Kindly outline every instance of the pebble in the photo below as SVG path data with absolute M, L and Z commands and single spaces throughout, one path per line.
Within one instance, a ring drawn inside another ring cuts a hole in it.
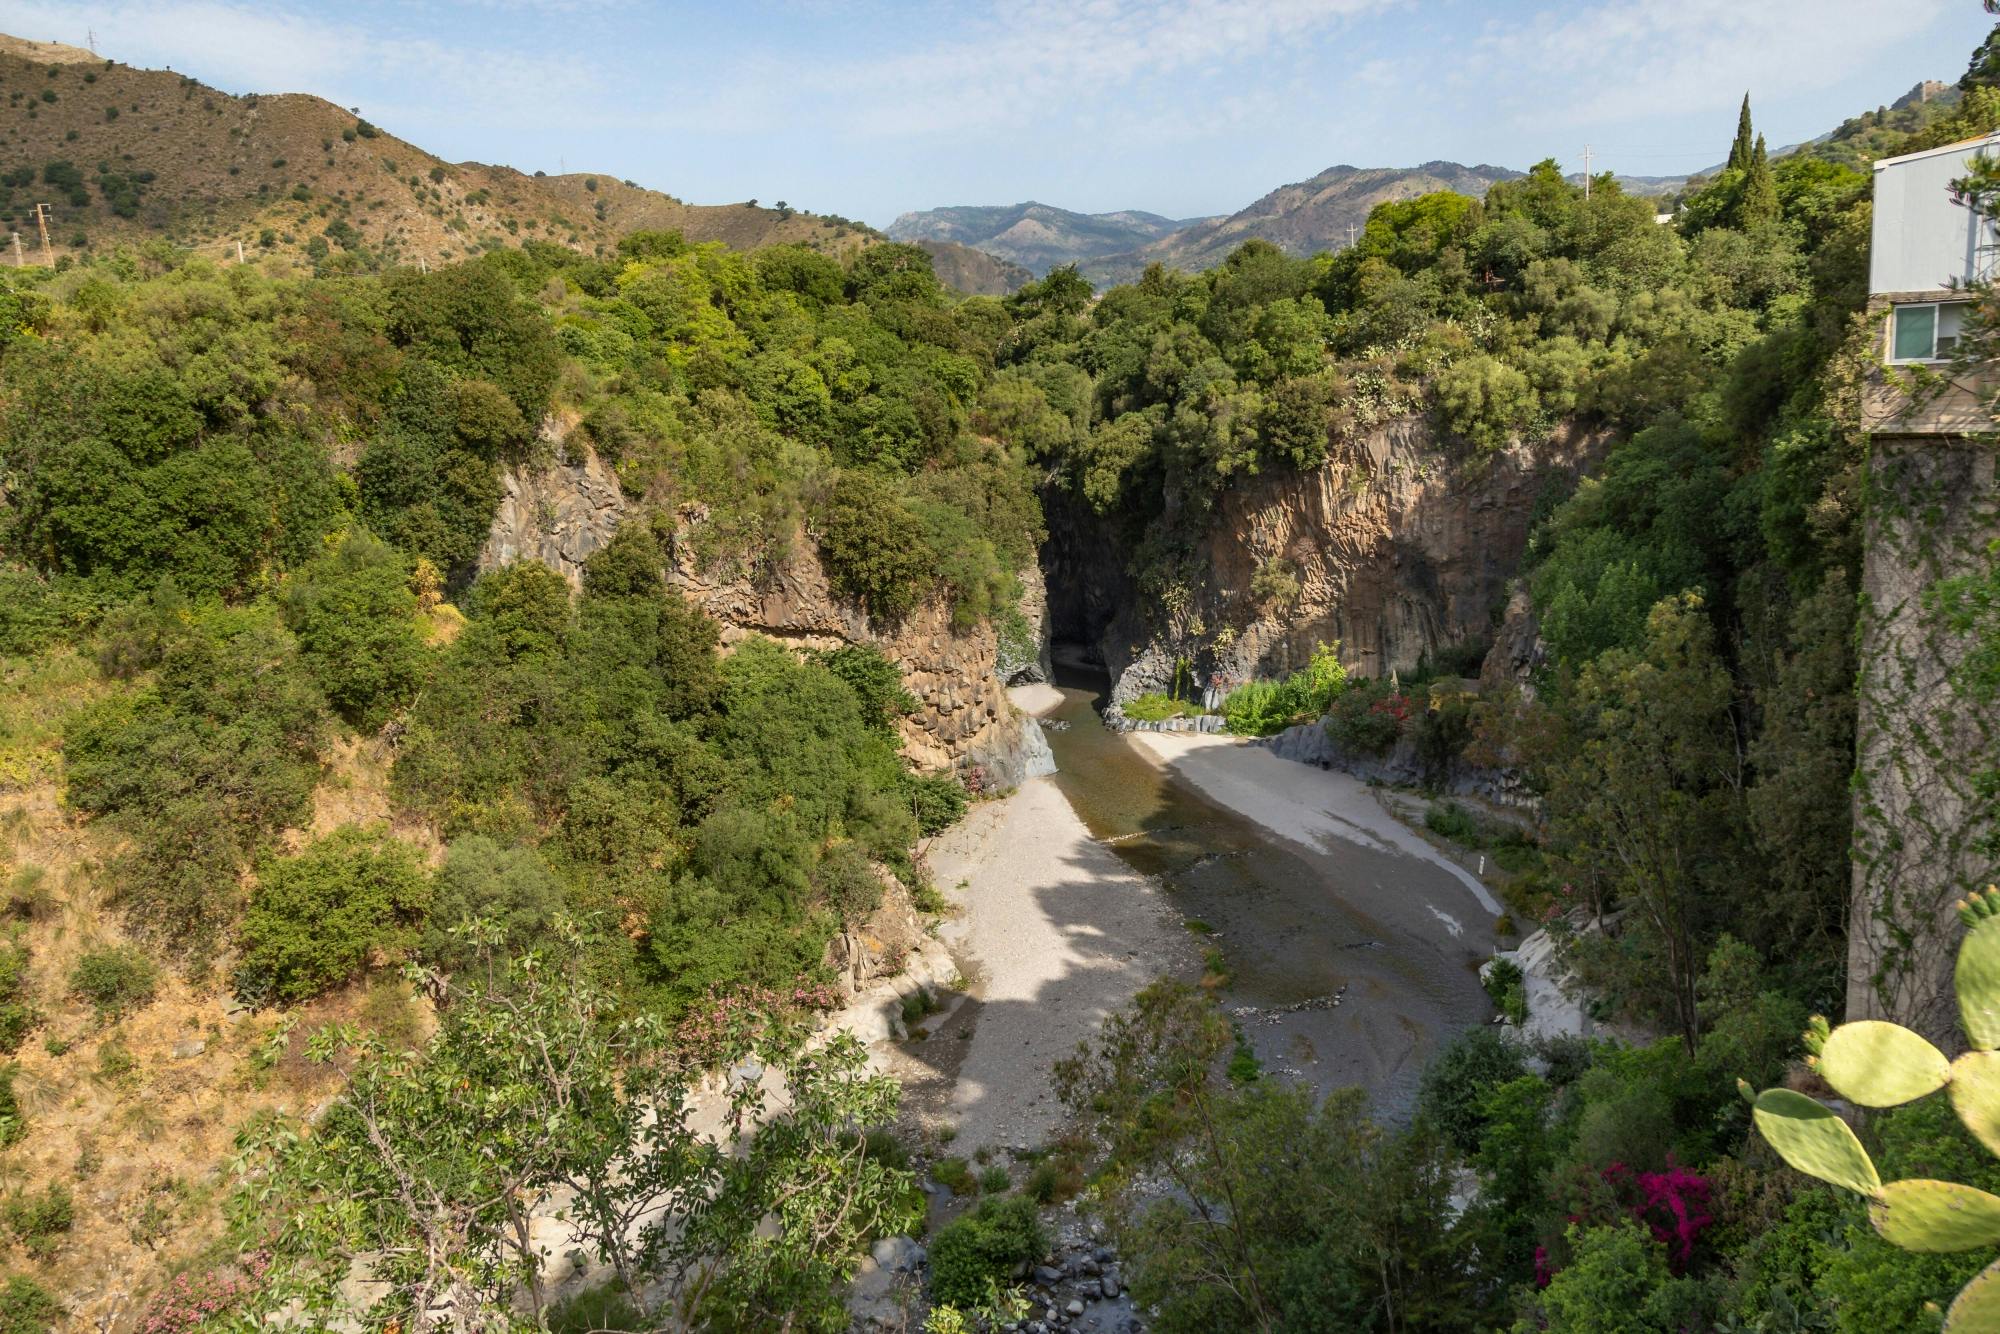
M 1081 1299 L 1072 1299 L 1065 1308 L 1067 1314 L 1072 1317 L 1081 1316 L 1086 1308 Z
M 206 1048 L 206 1041 L 202 1039 L 186 1039 L 175 1043 L 172 1049 L 172 1056 L 176 1059 L 187 1059 L 204 1054 Z

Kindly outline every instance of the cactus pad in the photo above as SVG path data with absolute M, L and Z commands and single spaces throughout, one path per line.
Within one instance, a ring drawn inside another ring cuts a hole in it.
M 1973 895 L 1961 905 L 1960 915 L 1969 928 L 1958 955 L 1955 974 L 1955 984 L 1963 1027 L 1973 1048 L 1988 1052 L 2000 1046 L 2000 914 L 2000 894 L 1990 889 Z
M 1938 1180 L 1910 1179 L 1886 1183 L 1870 1204 L 1871 1221 L 1882 1236 L 1896 1246 L 1915 1252 L 1956 1252 L 2000 1243 L 2000 1197 L 1970 1186 Z
M 1875 1020 L 1849 1022 L 1836 1028 L 1822 1041 L 1817 1066 L 1821 1075 L 1848 1100 L 1868 1107 L 1887 1107 L 1901 1104 L 1943 1088 L 1952 1070 L 1944 1055 L 1924 1038 L 1896 1024 Z
M 1947 1314 L 1945 1328 L 1948 1334 L 2000 1334 L 2000 1261 L 1983 1270 L 1966 1284 L 1952 1304 Z
M 2000 1156 L 2000 1053 L 1976 1051 L 1962 1054 L 1953 1064 L 1949 1090 L 1952 1103 L 1963 1125 L 1993 1153 Z
M 1822 1180 L 1872 1197 L 1882 1184 L 1872 1161 L 1850 1128 L 1835 1113 L 1813 1099 L 1785 1088 L 1766 1089 L 1756 1100 L 1753 1116 L 1759 1131 L 1778 1154 L 1794 1168 Z

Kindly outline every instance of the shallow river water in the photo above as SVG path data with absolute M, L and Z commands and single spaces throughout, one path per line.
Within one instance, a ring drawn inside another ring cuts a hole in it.
M 1447 870 L 1418 858 L 1334 839 L 1314 849 L 1289 841 L 1217 803 L 1140 754 L 1132 742 L 1104 728 L 1097 715 L 1106 682 L 1082 668 L 1057 667 L 1063 705 L 1048 716 L 1070 725 L 1048 733 L 1059 770 L 1054 780 L 1091 833 L 1142 874 L 1157 877 L 1184 918 L 1223 954 L 1231 979 L 1221 998 L 1267 1069 L 1306 1080 L 1323 1090 L 1354 1083 L 1366 1088 L 1377 1111 L 1392 1116 L 1408 1112 L 1423 1064 L 1440 1041 L 1492 1013 L 1474 970 L 1491 952 L 1490 920 Z M 1458 934 L 1432 908 L 1445 903 Z

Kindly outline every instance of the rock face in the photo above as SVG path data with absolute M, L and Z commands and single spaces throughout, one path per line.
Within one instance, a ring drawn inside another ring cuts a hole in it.
M 848 642 L 874 644 L 902 668 L 904 685 L 919 701 L 919 709 L 902 723 L 905 754 L 922 770 L 956 769 L 975 787 L 1010 789 L 1029 776 L 1054 770 L 1047 746 L 1033 720 L 1019 717 L 1004 695 L 1001 636 L 988 624 L 963 632 L 952 627 L 949 605 L 933 598 L 897 626 L 875 626 L 860 609 L 835 598 L 809 542 L 799 538 L 789 556 L 764 580 L 707 578 L 696 566 L 688 536 L 706 517 L 701 505 L 684 506 L 674 551 L 673 582 L 720 625 L 725 648 L 755 633 L 802 647 L 832 648 Z M 570 450 L 562 423 L 551 417 L 542 438 L 557 451 L 555 464 L 510 468 L 503 477 L 504 494 L 476 566 L 483 573 L 521 559 L 538 559 L 578 587 L 585 559 L 608 542 L 631 508 L 613 475 L 589 449 Z M 1047 603 L 1039 569 L 1024 574 L 1023 616 L 1029 628 L 1027 638 L 1010 646 L 1013 658 L 1003 670 L 1022 679 L 1048 679 Z
M 990 789 L 1013 788 L 1026 776 L 1031 749 L 1028 723 L 1013 710 L 997 671 L 1000 638 L 992 626 L 983 624 L 962 632 L 953 628 L 948 602 L 934 596 L 897 625 L 877 626 L 860 608 L 836 598 L 809 542 L 795 541 L 790 554 L 762 579 L 712 579 L 697 568 L 690 534 L 706 518 L 701 506 L 685 506 L 675 541 L 672 582 L 721 626 L 725 648 L 755 633 L 803 648 L 832 648 L 844 643 L 872 643 L 901 668 L 904 687 L 917 699 L 919 708 L 901 722 L 904 753 L 921 769 L 955 768 L 974 786 Z
M 1952 901 L 2000 878 L 2000 803 L 1988 787 L 2000 769 L 2000 714 L 1968 696 L 1959 681 L 1974 642 L 1925 601 L 1937 581 L 1990 568 L 1989 545 L 2000 541 L 2000 491 L 1993 445 L 1978 439 L 1878 435 L 1872 442 L 1861 595 L 1857 768 L 1854 785 L 1854 867 L 1849 928 L 1847 1019 L 1892 1019 L 1955 1051 L 1960 1043 L 1952 975 L 1961 928 Z
M 558 446 L 558 462 L 542 467 L 527 465 L 510 468 L 503 474 L 503 497 L 476 565 L 481 574 L 522 559 L 537 559 L 579 587 L 584 560 L 608 542 L 629 508 L 617 480 L 588 447 L 571 454 L 553 419 L 544 428 L 543 439 Z
M 1095 639 L 1113 679 L 1113 698 L 1122 701 L 1171 683 L 1178 660 L 1185 659 L 1199 684 L 1229 688 L 1246 680 L 1281 676 L 1306 664 L 1316 644 L 1338 640 L 1343 664 L 1370 677 L 1415 667 L 1422 657 L 1492 637 L 1508 604 L 1510 579 L 1517 574 L 1538 500 L 1547 486 L 1566 485 L 1600 454 L 1606 436 L 1568 427 L 1538 445 L 1518 443 L 1478 458 L 1441 446 L 1424 418 L 1405 418 L 1337 443 L 1326 464 L 1309 472 L 1276 471 L 1240 481 L 1225 494 L 1196 550 L 1205 574 L 1169 627 L 1162 615 L 1128 601 Z M 1064 590 L 1054 601 L 1080 623 L 1114 594 L 1108 589 Z M 1266 566 L 1290 572 L 1297 594 L 1259 599 L 1252 581 Z M 1068 564 L 1102 569 L 1086 538 Z

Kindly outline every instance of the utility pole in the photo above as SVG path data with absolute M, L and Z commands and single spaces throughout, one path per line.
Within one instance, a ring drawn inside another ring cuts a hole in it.
M 235 242 L 236 256 L 239 265 L 244 264 L 244 250 L 242 241 L 240 239 Z
M 1584 195 L 1587 202 L 1591 195 L 1591 170 L 1592 152 L 1590 144 L 1586 144 L 1583 153 L 1584 187 Z
M 24 262 L 20 234 L 17 230 L 12 232 L 12 239 L 13 247 L 16 258 L 16 265 L 17 269 L 24 267 Z
M 1349 226 L 1349 248 L 1354 247 L 1356 236 L 1356 225 L 1350 221 Z
M 54 264 L 48 229 L 48 216 L 49 206 L 45 203 L 38 203 L 35 207 L 35 213 L 39 228 L 45 263 L 52 268 Z

